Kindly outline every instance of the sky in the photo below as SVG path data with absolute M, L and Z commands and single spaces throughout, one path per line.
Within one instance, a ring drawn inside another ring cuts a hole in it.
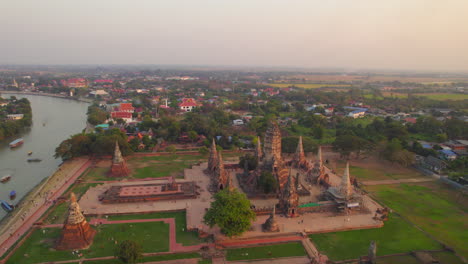
M 163 0 L 0 0 L 0 64 L 126 64 L 205 65 L 328 68 L 363 69 L 390 69 L 468 72 L 468 0 Z

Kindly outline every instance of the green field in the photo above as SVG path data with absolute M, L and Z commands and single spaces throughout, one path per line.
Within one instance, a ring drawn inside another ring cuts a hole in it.
M 439 240 L 454 248 L 457 252 L 465 257 L 468 257 L 468 249 L 465 242 L 468 241 L 468 217 L 467 213 L 468 205 L 467 199 L 459 193 L 443 185 L 434 182 L 415 185 L 404 184 L 394 185 L 366 186 L 366 190 L 387 206 L 401 214 L 408 219 Z
M 326 87 L 349 87 L 352 85 L 346 84 L 320 84 L 302 83 L 275 83 L 271 84 L 268 84 L 268 86 L 271 86 L 280 88 L 284 88 L 288 87 L 293 86 L 306 89 L 314 89 Z
M 153 222 L 150 223 L 114 224 L 106 225 L 102 225 L 96 228 L 98 232 L 95 237 L 93 243 L 89 249 L 81 250 L 85 258 L 113 256 L 116 243 L 127 239 L 137 241 L 142 245 L 144 252 L 165 252 L 169 250 L 169 225 L 162 222 Z M 47 228 L 43 229 L 35 230 L 31 236 L 26 241 L 13 255 L 7 262 L 12 264 L 23 263 L 25 264 L 49 261 L 72 260 L 78 258 L 69 251 L 57 251 L 53 249 L 56 240 L 60 237 L 61 228 Z
M 166 261 L 171 260 L 184 259 L 201 258 L 200 254 L 196 253 L 181 253 L 177 254 L 168 254 L 152 256 L 145 256 L 138 261 L 137 263 L 142 263 L 160 261 Z M 88 264 L 113 264 L 124 263 L 119 260 L 113 259 L 109 260 L 86 261 L 83 263 Z
M 186 215 L 185 211 L 183 212 L 164 212 L 144 214 L 138 214 L 116 215 L 112 215 L 108 216 L 108 220 L 119 220 L 142 219 L 150 219 L 171 218 L 175 218 L 176 228 L 176 241 L 184 246 L 195 245 L 205 242 L 199 238 L 197 232 L 191 231 L 186 231 Z
M 305 256 L 306 252 L 301 243 L 297 242 L 293 242 L 295 243 L 280 244 L 264 246 L 257 247 L 241 248 L 228 249 L 226 258 L 228 261 L 241 260 L 263 259 L 284 257 L 301 256 Z
M 438 100 L 442 101 L 449 100 L 464 100 L 468 99 L 468 94 L 446 93 L 418 93 L 414 94 L 411 94 L 414 96 L 423 97 L 434 100 Z M 384 92 L 383 95 L 384 97 L 403 98 L 407 98 L 408 94 L 404 93 L 390 92 Z M 374 98 L 372 94 L 365 94 L 364 97 L 369 99 L 373 99 Z M 379 96 L 375 98 L 382 101 L 383 97 Z
M 309 236 L 312 242 L 317 246 L 318 250 L 322 252 L 332 260 L 336 261 L 338 260 L 355 259 L 362 255 L 366 255 L 369 245 L 372 240 L 376 241 L 377 245 L 377 255 L 385 255 L 397 253 L 403 253 L 415 250 L 427 250 L 442 249 L 442 246 L 405 221 L 399 216 L 392 214 L 382 228 L 330 233 L 318 234 L 314 234 Z
M 110 169 L 111 168 L 105 168 L 97 167 L 95 168 L 90 168 L 87 173 L 86 172 L 82 180 L 89 181 L 106 181 L 110 179 L 107 175 L 107 174 Z

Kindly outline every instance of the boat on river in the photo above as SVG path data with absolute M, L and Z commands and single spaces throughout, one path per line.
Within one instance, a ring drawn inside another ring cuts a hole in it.
M 10 204 L 7 202 L 3 200 L 0 200 L 1 207 L 7 212 L 9 212 L 13 211 L 14 207 L 12 204 Z
M 32 153 L 34 152 L 30 151 L 28 152 L 28 156 L 32 155 Z
M 16 197 L 16 191 L 14 190 L 13 189 L 10 193 L 9 198 L 10 196 L 10 200 L 14 200 Z
M 5 183 L 9 181 L 11 179 L 11 175 L 7 175 L 3 176 L 0 180 L 1 183 Z
M 23 138 L 18 138 L 20 139 L 17 139 L 9 143 L 9 147 L 11 148 L 15 148 L 23 144 L 24 142 Z
M 26 160 L 29 162 L 40 162 L 43 160 L 41 159 L 35 158 L 31 158 Z

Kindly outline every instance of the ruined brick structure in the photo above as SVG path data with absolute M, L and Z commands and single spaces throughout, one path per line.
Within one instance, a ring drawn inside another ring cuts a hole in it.
M 112 177 L 124 177 L 129 176 L 130 172 L 124 159 L 122 156 L 119 146 L 117 141 L 116 140 L 114 154 L 113 156 L 111 168 L 109 172 L 109 176 Z
M 210 153 L 208 161 L 208 170 L 212 172 L 214 172 L 218 164 L 218 153 L 216 147 L 215 139 L 213 137 L 213 140 L 210 149 Z
M 273 206 L 273 210 L 270 216 L 265 222 L 266 223 L 262 224 L 262 230 L 265 232 L 279 232 L 280 230 L 278 223 L 276 222 L 275 215 L 276 208 L 274 207 Z
M 70 199 L 70 203 L 68 212 L 68 216 L 66 220 L 62 229 L 62 233 L 56 245 L 56 250 L 69 250 L 84 249 L 89 247 L 92 243 L 96 231 L 90 227 L 89 223 L 86 220 L 81 211 L 79 204 L 77 203 L 76 196 L 72 192 Z
M 284 214 L 288 217 L 295 217 L 299 216 L 298 205 L 299 207 L 299 196 L 297 193 L 297 177 L 295 180 L 291 173 L 289 174 L 287 183 L 283 189 L 280 199 L 280 205 L 282 209 Z
M 299 139 L 298 145 L 292 161 L 291 164 L 293 167 L 301 169 L 308 170 L 309 168 L 309 164 L 307 160 L 306 159 L 304 152 L 302 140 L 302 136 L 300 136 Z

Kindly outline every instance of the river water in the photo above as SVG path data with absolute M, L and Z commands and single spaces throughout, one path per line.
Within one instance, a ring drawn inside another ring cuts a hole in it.
M 19 136 L 9 139 L 0 142 L 0 177 L 6 174 L 12 174 L 11 180 L 5 183 L 0 183 L 0 199 L 15 204 L 34 187 L 44 179 L 54 173 L 62 161 L 53 157 L 56 147 L 64 140 L 73 134 L 79 133 L 86 127 L 86 113 L 88 105 L 87 103 L 66 99 L 34 95 L 8 94 L 3 93 L 2 98 L 8 98 L 13 95 L 19 98 L 27 98 L 31 103 L 33 118 L 33 125 Z M 14 149 L 10 149 L 8 144 L 15 139 L 20 137 L 24 139 L 24 144 Z M 9 194 L 14 189 L 17 193 L 16 199 L 10 202 Z M 43 160 L 40 162 L 27 162 L 27 158 L 36 158 Z M 6 214 L 5 210 L 0 209 L 0 218 L 3 218 Z M 32 156 L 28 156 L 29 151 L 33 152 Z

